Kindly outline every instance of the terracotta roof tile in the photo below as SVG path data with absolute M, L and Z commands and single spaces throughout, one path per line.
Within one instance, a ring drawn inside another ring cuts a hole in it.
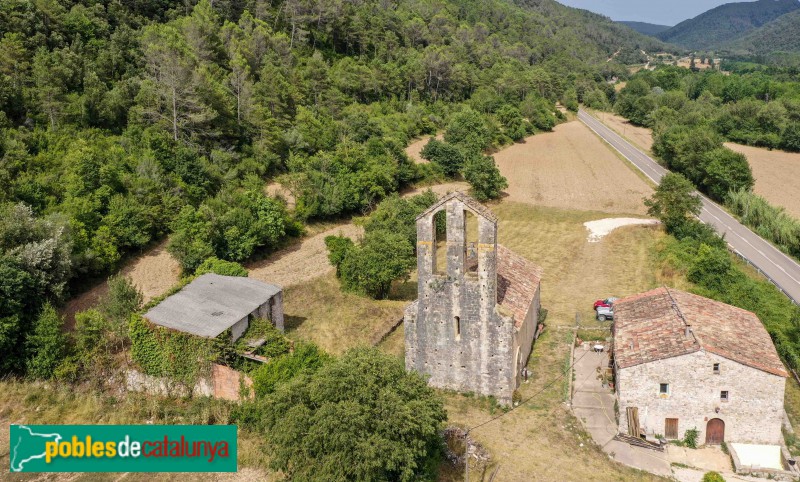
M 497 300 L 501 307 L 513 314 L 516 327 L 520 327 L 525 319 L 529 309 L 539 287 L 542 274 L 542 269 L 521 256 L 501 245 L 497 246 Z
M 764 326 L 754 313 L 720 302 L 682 291 L 663 287 L 619 300 L 614 304 L 615 330 L 614 346 L 616 363 L 623 368 L 703 350 L 773 374 L 786 377 L 787 373 Z M 690 329 L 687 336 L 687 325 Z

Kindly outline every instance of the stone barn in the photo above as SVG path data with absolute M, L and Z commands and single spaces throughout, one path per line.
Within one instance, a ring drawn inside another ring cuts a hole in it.
M 497 243 L 497 219 L 493 213 L 469 196 L 457 192 L 444 197 L 417 218 L 418 299 L 406 307 L 404 320 L 406 367 L 430 376 L 429 383 L 437 387 L 495 397 L 502 403 L 509 404 L 520 381 L 535 339 L 539 332 L 540 287 L 541 269 Z M 443 240 L 437 240 L 437 220 L 445 216 L 446 233 Z M 467 230 L 468 219 L 473 222 L 474 229 Z M 437 260 L 437 245 L 444 259 Z
M 230 329 L 232 341 L 236 341 L 247 330 L 250 320 L 256 318 L 269 319 L 276 328 L 284 331 L 284 320 L 282 291 L 280 287 L 244 277 L 224 276 L 210 273 L 199 276 L 177 293 L 170 296 L 143 315 L 144 319 L 153 324 L 205 338 L 214 338 Z
M 724 441 L 755 444 L 781 444 L 785 379 L 788 375 L 763 324 L 753 313 L 716 301 L 678 290 L 663 287 L 616 301 L 614 305 L 614 344 L 613 353 L 619 411 L 620 431 L 633 436 L 660 435 L 668 439 L 682 439 L 689 428 L 699 430 L 698 444 L 718 444 Z

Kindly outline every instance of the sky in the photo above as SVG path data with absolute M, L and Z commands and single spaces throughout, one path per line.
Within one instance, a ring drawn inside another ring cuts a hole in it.
M 556 0 L 563 4 L 592 11 L 605 15 L 614 20 L 638 21 L 671 26 L 693 17 L 722 4 L 744 0 Z

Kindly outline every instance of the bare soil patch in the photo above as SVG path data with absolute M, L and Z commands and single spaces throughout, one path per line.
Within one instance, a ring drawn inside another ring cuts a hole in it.
M 498 152 L 494 156 L 501 173 L 508 179 L 507 200 L 544 206 L 581 210 L 590 210 L 617 213 L 644 214 L 645 210 L 641 200 L 652 193 L 652 189 L 629 168 L 585 125 L 576 120 L 557 126 L 553 132 L 540 134 L 526 138 L 524 142 L 515 144 Z
M 421 151 L 427 144 L 431 138 L 435 138 L 439 140 L 443 140 L 443 134 L 438 134 L 435 136 L 426 136 L 420 139 L 414 141 L 406 147 L 405 151 L 408 156 L 416 163 L 426 163 L 430 162 L 421 157 Z
M 296 204 L 296 200 L 293 194 L 285 187 L 281 184 L 277 182 L 271 182 L 266 185 L 264 189 L 267 194 L 272 197 L 280 197 L 286 200 L 288 210 L 293 210 Z
M 324 241 L 325 237 L 332 235 L 338 235 L 356 238 L 363 233 L 364 229 L 349 222 L 340 224 L 321 232 L 302 239 L 263 260 L 253 262 L 246 265 L 249 271 L 249 277 L 284 287 L 306 282 L 327 274 L 334 270 L 328 259 L 328 253 Z
M 771 204 L 785 208 L 788 213 L 800 220 L 800 185 L 797 181 L 800 177 L 800 153 L 792 153 L 776 150 L 771 151 L 763 148 L 754 147 L 731 143 L 726 143 L 725 146 L 746 156 L 756 179 L 754 192 L 768 200 Z
M 179 280 L 181 272 L 180 264 L 166 251 L 167 241 L 166 239 L 127 262 L 120 271 L 121 275 L 131 280 L 134 285 L 141 291 L 145 303 L 165 292 Z M 64 316 L 68 327 L 74 326 L 74 317 L 75 313 L 89 309 L 97 304 L 102 297 L 107 293 L 107 283 L 103 281 L 87 291 L 68 301 L 61 311 L 62 316 Z

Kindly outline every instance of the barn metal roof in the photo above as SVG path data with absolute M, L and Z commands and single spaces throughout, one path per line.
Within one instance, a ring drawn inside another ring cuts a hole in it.
M 281 287 L 244 277 L 224 276 L 209 273 L 198 277 L 176 294 L 170 296 L 144 314 L 144 318 L 154 324 L 201 337 L 214 338 L 267 302 L 272 297 L 282 291 Z

